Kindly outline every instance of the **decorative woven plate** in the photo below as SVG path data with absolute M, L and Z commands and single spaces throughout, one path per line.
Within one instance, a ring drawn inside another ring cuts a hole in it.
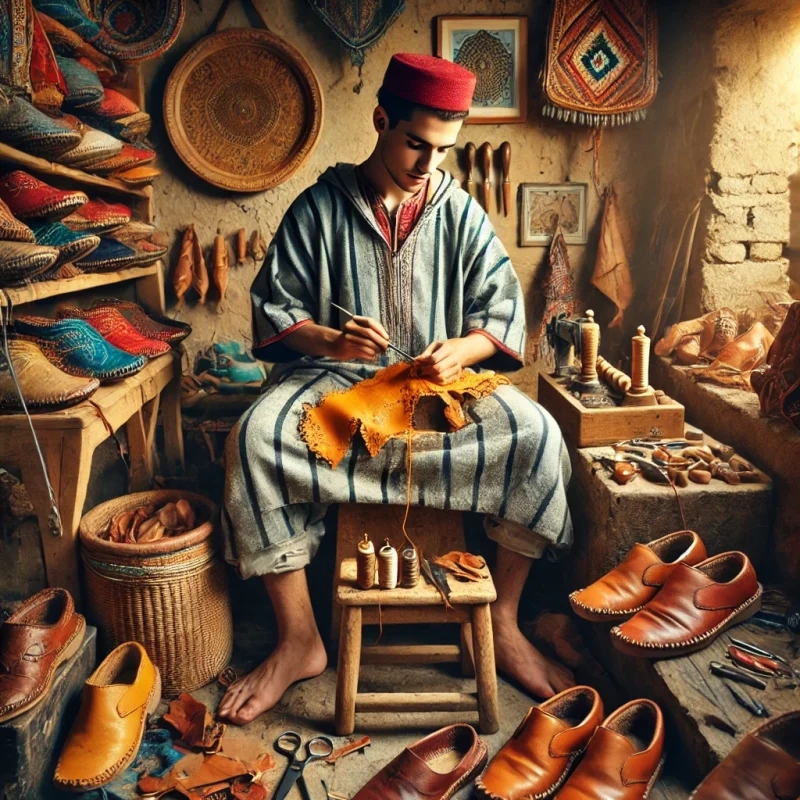
M 96 48 L 106 54 L 125 61 L 136 61 L 153 58 L 164 53 L 173 43 L 180 32 L 185 16 L 185 0 L 92 0 L 91 4 L 94 17 L 101 23 L 101 34 L 92 43 Z
M 217 187 L 240 192 L 256 192 L 271 188 L 285 181 L 307 161 L 317 143 L 323 120 L 323 97 L 318 81 L 310 66 L 298 50 L 279 37 L 261 29 L 235 28 L 215 33 L 203 39 L 182 58 L 170 76 L 164 97 L 164 117 L 170 140 L 181 159 L 200 177 Z

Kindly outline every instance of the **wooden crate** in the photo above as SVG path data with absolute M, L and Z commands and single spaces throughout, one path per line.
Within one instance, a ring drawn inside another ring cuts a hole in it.
M 670 398 L 668 403 L 651 406 L 606 408 L 587 408 L 565 390 L 560 382 L 550 375 L 539 373 L 538 402 L 549 411 L 559 425 L 565 438 L 569 442 L 577 447 L 586 447 L 611 444 L 624 440 L 642 436 L 680 437 L 684 435 L 684 407 Z

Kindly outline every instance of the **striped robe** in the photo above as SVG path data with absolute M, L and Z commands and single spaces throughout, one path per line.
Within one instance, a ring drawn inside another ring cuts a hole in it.
M 265 392 L 240 420 L 228 439 L 223 527 L 226 533 L 226 556 L 244 576 L 301 569 L 312 559 L 324 531 L 323 519 L 329 504 L 350 502 L 406 504 L 405 439 L 392 440 L 372 459 L 359 436 L 335 471 L 312 455 L 297 432 L 304 403 L 316 403 L 324 393 L 349 387 L 397 359 L 391 350 L 374 363 L 343 362 L 300 355 L 283 344 L 284 336 L 310 321 L 340 329 L 347 320 L 330 302 L 382 321 L 394 344 L 412 354 L 421 353 L 429 343 L 471 334 L 490 337 L 498 352 L 480 367 L 507 371 L 521 367 L 526 337 L 522 291 L 507 253 L 482 208 L 446 173 L 407 240 L 393 254 L 358 186 L 353 165 L 340 164 L 328 170 L 294 202 L 285 215 L 251 291 L 256 356 L 275 363 Z M 421 434 L 413 438 L 412 504 L 490 513 L 537 532 L 557 550 L 569 547 L 573 531 L 565 496 L 571 468 L 560 430 L 548 412 L 512 386 L 502 386 L 491 396 L 468 404 L 467 416 L 474 422 L 458 432 Z

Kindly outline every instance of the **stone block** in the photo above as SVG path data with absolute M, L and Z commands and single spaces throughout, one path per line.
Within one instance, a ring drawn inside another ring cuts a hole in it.
M 740 196 L 729 195 L 729 196 L 713 195 L 712 204 L 717 219 L 729 223 L 743 226 L 747 224 L 748 213 L 749 207 L 739 202 Z
M 790 208 L 788 198 L 784 201 L 767 205 L 752 207 L 752 226 L 756 236 L 756 241 L 773 242 L 788 242 L 790 237 Z
M 715 214 L 709 218 L 708 223 L 707 237 L 709 241 L 714 241 L 721 244 L 725 244 L 737 242 L 763 241 L 763 238 L 757 236 L 753 228 L 746 224 L 732 223 L 723 216 Z
M 717 186 L 720 193 L 727 195 L 736 195 L 749 193 L 752 189 L 750 177 L 740 177 L 724 176 L 719 179 Z
M 783 244 L 776 242 L 753 242 L 750 246 L 750 258 L 754 261 L 776 261 L 780 259 L 783 253 Z
M 42 800 L 64 796 L 52 787 L 51 780 L 60 751 L 79 706 L 80 694 L 85 682 L 95 667 L 96 655 L 96 629 L 88 625 L 83 642 L 77 654 L 57 670 L 50 690 L 42 701 L 29 711 L 0 725 L 0 790 L 3 800 Z
M 757 308 L 763 305 L 763 297 L 765 293 L 773 293 L 777 295 L 785 295 L 789 286 L 787 258 L 769 262 L 746 261 L 739 264 L 716 263 L 704 262 L 701 267 L 702 271 L 701 301 L 705 309 L 710 310 L 726 306 L 739 310 L 750 307 Z
M 752 188 L 754 192 L 760 193 L 777 194 L 788 192 L 788 179 L 786 175 L 778 174 L 763 174 L 753 176 L 752 181 Z
M 778 194 L 755 193 L 751 192 L 739 194 L 711 195 L 712 204 L 717 211 L 725 215 L 729 220 L 733 221 L 729 214 L 729 210 L 742 208 L 747 209 L 763 206 L 769 206 L 776 210 L 780 209 L 782 202 L 788 210 L 790 200 L 787 188 L 782 193 Z
M 728 263 L 740 263 L 746 260 L 747 256 L 747 249 L 744 243 L 738 242 L 721 243 L 711 242 L 708 246 L 708 253 L 709 257 L 717 261 Z

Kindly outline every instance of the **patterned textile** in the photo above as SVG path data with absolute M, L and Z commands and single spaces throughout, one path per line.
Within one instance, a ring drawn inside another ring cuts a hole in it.
M 117 308 L 136 330 L 148 338 L 166 342 L 170 344 L 177 344 L 184 340 L 191 333 L 192 329 L 190 325 L 179 321 L 146 313 L 142 307 L 134 302 L 108 298 L 104 298 L 93 303 L 92 308 L 99 308 L 112 307 Z
M 75 260 L 87 255 L 99 246 L 100 240 L 98 236 L 88 233 L 79 233 L 71 230 L 61 222 L 35 221 L 30 224 L 31 229 L 36 237 L 36 243 L 48 247 L 54 247 L 59 250 L 59 258 L 54 266 L 57 267 L 66 262 Z
M 91 0 L 93 15 L 101 24 L 101 32 L 94 45 L 106 54 L 124 61 L 136 61 L 153 58 L 162 54 L 171 46 L 179 34 L 184 21 L 185 9 L 184 0 Z
M 96 307 L 87 311 L 74 306 L 64 306 L 57 313 L 57 319 L 83 319 L 102 335 L 105 340 L 116 347 L 132 355 L 157 356 L 170 351 L 170 346 L 166 342 L 150 339 L 137 331 L 123 315 L 120 311 L 112 306 Z
M 37 10 L 37 15 L 56 54 L 72 58 L 80 59 L 84 66 L 92 66 L 102 79 L 113 78 L 117 71 L 117 67 L 111 59 L 98 51 L 82 39 L 79 35 L 48 15 Z
M 100 28 L 95 21 L 90 18 L 80 0 L 33 0 L 33 4 L 37 10 L 42 12 L 76 33 L 84 40 L 90 42 L 100 33 Z
M 309 0 L 311 6 L 315 12 L 344 44 L 349 48 L 352 65 L 360 66 L 364 64 L 365 51 L 376 44 L 385 34 L 388 29 L 405 9 L 405 0 Z
M 33 11 L 30 0 L 0 0 L 0 85 L 13 92 L 27 94 L 31 91 L 30 74 L 30 57 L 33 39 Z
M 570 316 L 575 312 L 575 289 L 574 278 L 569 261 L 567 247 L 560 226 L 551 240 L 547 270 L 543 282 L 542 292 L 545 303 L 545 308 L 538 339 L 538 358 L 549 359 L 551 355 L 545 332 L 547 323 L 555 316 L 564 313 Z
M 393 243 L 393 225 L 388 211 L 385 204 L 372 187 L 357 170 L 356 174 L 360 189 L 364 197 L 369 204 L 375 219 L 380 228 L 386 242 L 395 249 L 399 249 L 410 233 L 424 210 L 428 189 L 428 183 L 416 194 L 398 206 L 395 217 L 396 231 L 396 242 Z
M 617 125 L 645 118 L 645 108 L 653 102 L 657 89 L 657 20 L 654 0 L 555 0 L 549 31 L 544 77 L 545 115 L 569 122 L 594 126 Z
M 57 63 L 55 54 L 37 13 L 33 11 L 34 33 L 31 51 L 30 70 L 30 75 L 32 87 L 32 100 L 34 105 L 45 110 L 59 110 L 67 92 L 66 83 Z
M 482 208 L 446 174 L 405 243 L 393 254 L 358 187 L 354 166 L 342 164 L 328 170 L 292 204 L 277 232 L 252 290 L 255 355 L 265 360 L 290 362 L 273 368 L 265 393 L 241 420 L 228 439 L 224 526 L 227 533 L 227 555 L 244 576 L 296 569 L 308 563 L 320 541 L 327 504 L 345 502 L 406 504 L 405 439 L 391 439 L 373 459 L 359 437 L 336 469 L 317 461 L 297 433 L 305 403 L 315 404 L 325 393 L 350 387 L 398 360 L 391 351 L 372 364 L 300 356 L 281 341 L 287 334 L 310 321 L 340 329 L 346 319 L 330 305 L 331 301 L 380 320 L 397 346 L 415 355 L 431 342 L 471 334 L 487 335 L 498 347 L 498 353 L 480 366 L 504 370 L 521 367 L 525 338 L 523 293 L 507 254 Z M 467 425 L 452 433 L 421 435 L 414 439 L 411 502 L 418 505 L 493 513 L 543 535 L 556 550 L 569 547 L 573 533 L 565 496 L 571 470 L 559 427 L 546 411 L 512 386 L 501 386 L 490 396 L 466 404 Z
M 7 103 L 0 96 L 0 141 L 22 150 L 30 154 L 51 160 L 66 151 L 74 147 L 80 142 L 81 134 L 62 121 L 51 118 L 20 97 L 14 97 Z
M 64 372 L 81 377 L 96 378 L 103 383 L 129 376 L 139 371 L 148 361 L 142 356 L 133 356 L 111 345 L 85 321 L 76 319 L 53 320 L 34 316 L 19 316 L 14 321 L 15 337 L 36 343 L 49 361 Z

